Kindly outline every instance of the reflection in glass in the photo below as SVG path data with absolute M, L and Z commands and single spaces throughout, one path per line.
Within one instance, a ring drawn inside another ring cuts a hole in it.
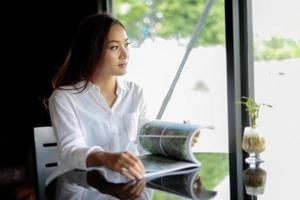
M 266 179 L 267 172 L 258 165 L 251 165 L 250 167 L 243 172 L 244 184 L 245 184 L 246 192 L 249 195 L 254 195 L 254 196 L 263 194 L 265 189 Z
M 52 182 L 49 185 L 46 190 L 46 195 L 48 200 L 55 199 L 63 200 L 68 199 L 78 200 L 85 199 L 113 199 L 111 200 L 120 199 L 139 199 L 139 200 L 184 198 L 201 200 L 214 198 L 217 194 L 217 191 L 210 190 L 205 187 L 199 173 L 200 168 L 192 168 L 176 172 L 176 174 L 168 175 L 150 180 L 126 181 L 122 175 L 104 168 L 99 168 L 88 171 L 73 170 L 60 176 Z M 156 198 L 152 189 L 158 190 L 163 192 L 165 196 L 162 198 Z
M 200 200 L 209 199 L 213 198 L 218 193 L 215 191 L 209 190 L 205 188 L 201 181 L 201 177 L 199 175 L 199 168 L 193 168 L 195 169 L 185 170 L 180 172 L 175 175 L 161 177 L 153 180 L 147 183 L 147 186 L 151 188 L 163 191 L 177 195 L 183 197 L 191 199 L 196 199 Z
M 201 162 L 201 168 L 200 172 L 201 182 L 209 189 L 214 189 L 220 185 L 229 174 L 229 161 L 228 154 L 222 153 L 195 153 L 195 157 Z
M 144 180 L 124 182 L 125 180 L 122 176 L 115 172 L 110 171 L 103 168 L 96 169 L 98 170 L 82 171 L 76 170 L 68 172 L 62 175 L 58 179 L 57 178 L 52 186 L 51 183 L 47 189 L 47 199 L 63 200 L 70 199 L 74 200 L 91 199 L 95 200 L 100 199 L 108 199 L 112 200 L 119 199 L 131 199 L 148 200 L 152 199 L 152 190 L 145 188 L 146 184 Z
M 98 190 L 101 193 L 108 194 L 118 198 L 119 199 L 150 199 L 146 197 L 148 196 L 142 196 L 144 189 L 146 184 L 144 180 L 133 181 L 122 183 L 116 183 L 110 182 L 106 179 L 105 178 L 100 171 L 96 170 L 92 170 L 92 171 L 87 172 L 87 183 L 91 186 Z

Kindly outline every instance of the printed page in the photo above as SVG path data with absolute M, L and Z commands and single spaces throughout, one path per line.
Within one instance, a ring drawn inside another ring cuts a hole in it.
M 166 157 L 151 155 L 144 155 L 139 157 L 145 168 L 146 173 L 144 177 L 146 180 L 153 179 L 153 178 L 168 174 L 174 174 L 178 173 L 178 171 L 183 169 L 199 167 L 199 164 L 197 163 L 190 162 L 177 160 L 165 158 Z
M 175 159 L 180 160 L 184 160 L 192 162 L 199 163 L 198 162 L 193 155 L 191 151 L 191 144 L 193 136 L 200 131 L 200 126 L 193 124 L 188 124 L 171 122 L 158 120 L 154 120 L 147 123 L 143 126 L 140 132 L 139 137 L 139 141 L 141 146 L 147 151 L 153 154 Z

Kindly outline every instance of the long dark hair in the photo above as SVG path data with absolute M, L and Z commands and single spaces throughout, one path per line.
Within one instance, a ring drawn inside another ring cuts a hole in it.
M 98 14 L 87 17 L 80 25 L 76 36 L 68 52 L 63 64 L 59 70 L 55 75 L 52 80 L 52 84 L 53 90 L 62 87 L 60 86 L 73 85 L 80 81 L 85 80 L 86 82 L 81 91 L 85 89 L 93 74 L 97 65 L 97 64 L 103 53 L 104 45 L 105 40 L 106 40 L 111 27 L 116 24 L 120 25 L 125 28 L 121 22 L 110 15 L 105 13 L 101 13 L 103 14 Z

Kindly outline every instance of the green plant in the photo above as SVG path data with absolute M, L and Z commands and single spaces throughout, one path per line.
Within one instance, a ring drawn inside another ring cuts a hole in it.
M 256 102 L 253 98 L 249 97 L 242 97 L 242 101 L 237 102 L 246 106 L 246 110 L 250 119 L 250 124 L 252 128 L 256 128 L 256 120 L 259 116 L 259 111 L 261 106 L 273 107 L 271 106 L 273 105 L 266 104 L 264 103 L 260 104 Z

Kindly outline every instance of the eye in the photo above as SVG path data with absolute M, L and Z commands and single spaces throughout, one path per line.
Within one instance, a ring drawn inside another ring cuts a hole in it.
M 128 41 L 125 45 L 125 46 L 127 49 L 130 44 Z
M 112 50 L 116 50 L 120 47 L 118 45 L 114 45 L 109 48 Z

